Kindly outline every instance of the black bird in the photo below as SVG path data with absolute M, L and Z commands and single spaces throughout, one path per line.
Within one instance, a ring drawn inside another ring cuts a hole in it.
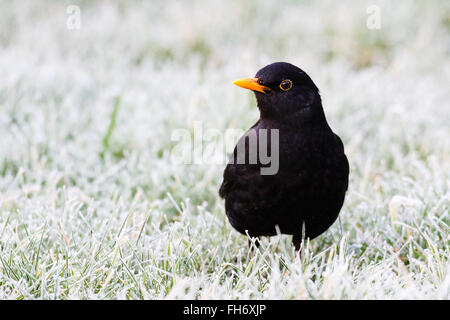
M 219 191 L 220 196 L 225 199 L 226 214 L 231 225 L 238 231 L 251 237 L 272 236 L 277 234 L 277 228 L 281 233 L 293 235 L 292 241 L 296 251 L 300 249 L 303 231 L 305 238 L 313 239 L 328 229 L 335 221 L 343 204 L 348 184 L 349 166 L 341 139 L 332 131 L 326 120 L 318 88 L 304 71 L 290 63 L 278 62 L 269 65 L 258 71 L 255 77 L 236 80 L 234 84 L 254 91 L 261 118 L 240 139 L 229 162 L 224 171 L 222 184 Z M 274 165 L 276 171 L 265 174 L 260 170 L 270 166 L 259 158 L 261 149 L 268 148 L 270 158 L 278 152 L 278 165 Z M 259 154 L 257 161 L 251 162 L 253 152 Z M 270 139 L 275 136 L 278 128 L 278 141 Z M 252 143 L 252 136 L 257 138 L 258 144 Z M 266 132 L 267 139 L 263 139 L 263 132 Z

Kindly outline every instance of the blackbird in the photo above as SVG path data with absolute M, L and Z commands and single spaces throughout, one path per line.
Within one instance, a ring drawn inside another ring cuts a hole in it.
M 238 231 L 251 237 L 272 236 L 278 233 L 293 235 L 292 241 L 296 251 L 299 251 L 303 237 L 313 239 L 328 229 L 336 220 L 343 204 L 348 184 L 349 166 L 341 139 L 329 127 L 324 113 L 318 88 L 304 71 L 294 65 L 278 61 L 259 70 L 254 78 L 237 79 L 233 84 L 254 91 L 261 118 L 240 139 L 224 171 L 222 184 L 218 194 L 225 199 L 226 214 L 231 225 Z M 261 160 L 261 149 L 267 149 L 267 155 L 273 156 L 278 153 L 278 164 L 274 165 L 275 170 L 264 173 L 262 169 L 267 169 L 269 163 Z M 257 161 L 250 162 L 253 153 L 259 153 Z

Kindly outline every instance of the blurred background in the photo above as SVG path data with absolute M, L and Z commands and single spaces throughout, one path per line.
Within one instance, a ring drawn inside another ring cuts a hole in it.
M 133 249 L 166 258 L 171 239 L 193 239 L 203 257 L 218 245 L 231 248 L 224 261 L 239 256 L 246 243 L 226 222 L 222 204 L 217 195 L 224 165 L 182 165 L 170 162 L 170 152 L 174 146 L 170 133 L 179 128 L 193 130 L 194 121 L 201 121 L 206 129 L 247 129 L 257 120 L 258 114 L 253 95 L 232 85 L 233 79 L 254 75 L 259 68 L 276 61 L 285 61 L 297 65 L 308 73 L 320 89 L 328 122 L 344 142 L 351 168 L 350 187 L 341 217 L 344 229 L 353 241 L 350 246 L 358 256 L 374 243 L 380 251 L 399 249 L 408 239 L 408 231 L 395 223 L 420 227 L 436 245 L 442 259 L 436 264 L 448 267 L 448 214 L 450 155 L 450 63 L 450 1 L 236 1 L 0 1 L 0 227 L 0 242 L 3 256 L 31 256 L 40 240 L 45 253 L 39 262 L 30 263 L 30 268 L 37 268 L 41 262 L 60 267 L 52 258 L 61 247 L 71 252 L 72 268 L 81 269 L 90 249 L 106 241 L 114 248 L 119 238 L 135 243 Z M 4 296 L 19 295 L 16 280 L 0 268 L 0 287 Z M 446 274 L 443 270 L 437 278 L 424 276 L 430 284 L 406 296 L 432 296 Z M 340 234 L 337 225 L 313 244 L 316 251 L 335 243 Z M 217 290 L 215 297 L 252 297 L 249 291 Z M 108 250 L 93 266 L 116 266 Z M 174 283 L 163 288 L 147 287 L 150 296 L 165 295 Z M 200 271 L 193 266 L 179 273 L 194 280 Z M 367 291 L 355 289 L 355 297 L 367 297 Z M 19 261 L 9 267 L 21 271 L 24 267 Z M 28 285 L 31 289 L 40 278 L 38 273 Z M 74 296 L 90 296 L 80 288 Z M 115 275 L 110 285 L 122 286 Z M 423 239 L 416 242 L 425 249 L 428 243 Z M 133 256 L 123 260 L 135 267 Z M 411 261 L 411 272 L 419 272 Z M 274 291 L 267 297 L 281 297 Z

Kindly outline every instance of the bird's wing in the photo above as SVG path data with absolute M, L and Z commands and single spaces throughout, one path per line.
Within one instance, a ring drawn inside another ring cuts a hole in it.
M 260 169 L 259 165 L 239 164 L 238 161 L 237 148 L 234 149 L 233 155 L 226 167 L 223 174 L 223 181 L 221 186 L 219 190 L 219 194 L 222 198 L 226 198 L 228 194 L 233 188 L 238 180 L 242 182 L 243 180 L 248 179 L 252 177 L 260 175 Z
M 234 178 L 236 178 L 236 166 L 234 165 L 236 162 L 237 155 L 237 151 L 236 147 L 235 147 L 230 163 L 228 163 L 224 171 L 223 177 L 223 181 L 220 187 L 219 192 L 220 197 L 225 198 L 228 193 L 232 187 L 234 183 Z M 258 126 L 258 125 L 260 121 L 259 119 L 247 132 L 248 132 Z
M 345 177 L 346 181 L 345 190 L 346 192 L 348 189 L 348 185 L 349 167 L 349 163 L 347 158 L 344 152 L 344 146 L 342 141 L 338 135 L 334 134 L 335 137 L 338 142 L 339 147 L 342 153 L 342 176 Z
M 224 172 L 223 177 L 223 181 L 221 185 L 219 190 L 219 194 L 221 198 L 225 198 L 231 188 L 233 184 L 233 180 L 231 174 L 230 176 L 231 164 L 228 164 L 225 169 Z

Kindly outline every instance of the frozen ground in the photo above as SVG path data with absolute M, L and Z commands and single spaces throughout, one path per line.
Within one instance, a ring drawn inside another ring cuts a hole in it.
M 14 299 L 55 298 L 141 299 L 178 298 L 367 299 L 450 298 L 449 242 L 450 162 L 450 69 L 449 60 L 450 2 L 444 1 L 342 1 L 214 1 L 16 1 L 0 0 L 0 298 Z M 225 218 L 223 203 L 217 193 L 224 165 L 210 163 L 183 165 L 171 160 L 171 150 L 178 146 L 170 138 L 175 129 L 193 130 L 195 123 L 202 123 L 205 129 L 247 129 L 258 117 L 253 95 L 230 84 L 235 78 L 253 75 L 259 68 L 273 61 L 288 61 L 306 70 L 321 90 L 328 122 L 344 141 L 351 168 L 350 186 L 341 215 L 342 233 L 338 223 L 305 247 L 301 265 L 296 259 L 287 235 L 263 240 L 261 250 L 252 258 L 245 237 L 234 231 Z M 81 29 L 67 28 L 67 5 L 76 4 L 81 10 Z M 366 24 L 371 4 L 380 9 L 381 29 L 369 29 Z

